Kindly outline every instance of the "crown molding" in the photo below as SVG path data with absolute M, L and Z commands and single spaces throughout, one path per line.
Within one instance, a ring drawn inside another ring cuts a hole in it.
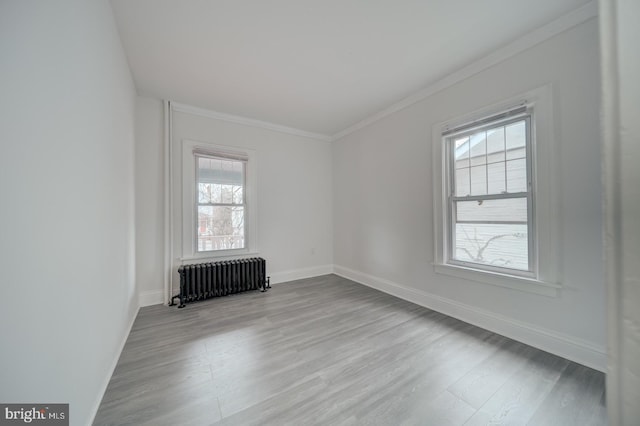
M 323 134 L 310 132 L 294 128 L 272 123 L 244 117 L 235 115 L 228 114 L 193 106 L 171 101 L 170 104 L 173 111 L 191 114 L 252 127 L 265 129 L 282 133 L 314 139 L 329 142 L 333 140 L 331 136 Z
M 486 56 L 454 72 L 419 91 L 341 131 L 333 135 L 332 139 L 336 141 L 352 133 L 429 97 L 436 93 L 445 89 L 491 67 L 496 65 L 557 35 L 598 16 L 598 6 L 596 0 L 591 0 L 590 2 L 527 34 Z

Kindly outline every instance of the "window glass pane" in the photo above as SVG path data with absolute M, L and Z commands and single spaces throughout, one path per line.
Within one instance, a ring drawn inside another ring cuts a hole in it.
M 491 163 L 505 160 L 505 151 L 504 126 L 502 126 L 497 128 L 491 129 L 487 131 L 487 144 L 488 162 Z
M 506 153 L 507 159 L 508 160 L 517 159 L 521 159 L 526 157 L 526 148 L 524 147 L 517 147 L 519 148 L 514 148 L 510 150 Z
M 204 183 L 199 183 L 198 186 L 198 202 L 201 203 L 210 203 L 212 194 L 211 193 L 212 188 L 210 187 L 213 185 Z
M 506 175 L 505 162 L 499 162 L 497 163 L 489 164 L 487 174 L 488 172 L 488 194 L 500 194 L 506 191 Z
M 244 202 L 244 194 L 243 187 L 241 186 L 233 186 L 232 189 L 232 202 L 235 204 L 243 204 Z
M 460 169 L 456 169 L 455 174 L 455 196 L 466 196 L 470 195 L 470 187 L 469 172 L 469 168 L 464 168 Z
M 471 195 L 487 195 L 487 165 L 471 167 L 470 171 L 471 175 Z
M 244 204 L 244 171 L 245 163 L 241 161 L 198 156 L 198 202 L 201 204 Z
M 502 199 L 492 200 L 466 201 L 460 201 L 456 203 L 457 221 L 493 221 L 522 222 L 526 224 L 527 218 L 527 198 L 521 198 Z
M 245 244 L 244 233 L 244 218 L 245 212 L 243 206 L 198 206 L 198 223 L 197 236 L 198 251 L 237 249 L 244 248 Z
M 453 248 L 453 255 L 454 259 L 462 261 L 521 270 L 529 270 L 528 259 L 528 245 L 527 224 L 456 224 L 455 231 L 455 238 Z
M 209 183 L 204 183 L 200 182 L 198 185 L 198 203 L 221 203 L 221 185 Z
M 471 154 L 470 160 L 471 166 L 478 165 L 486 164 L 486 132 L 482 131 L 474 134 L 470 136 Z
M 526 159 L 519 159 L 517 160 L 511 160 L 506 162 L 507 184 L 507 190 L 509 193 L 520 192 L 527 192 L 527 182 Z
M 463 138 L 455 139 L 454 144 L 454 148 L 455 168 L 469 167 L 469 137 L 465 137 Z
M 203 204 L 206 203 L 240 204 L 244 204 L 243 191 L 243 187 L 236 185 L 227 185 L 213 184 L 199 183 L 199 203 Z
M 507 159 L 524 158 L 526 155 L 525 145 L 526 147 L 526 121 L 522 120 L 507 126 L 505 130 L 506 136 Z
M 218 184 L 212 184 L 213 189 L 212 192 L 211 202 L 214 203 L 221 203 L 222 201 L 222 185 Z
M 231 204 L 233 200 L 233 185 L 220 185 L 221 187 L 221 201 L 219 202 L 226 204 Z

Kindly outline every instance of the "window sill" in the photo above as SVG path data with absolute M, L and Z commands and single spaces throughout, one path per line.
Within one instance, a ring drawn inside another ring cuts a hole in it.
M 238 250 L 226 250 L 222 252 L 204 252 L 195 254 L 190 256 L 179 258 L 177 259 L 181 262 L 200 261 L 210 260 L 217 261 L 233 260 L 248 257 L 255 257 L 259 256 L 259 253 L 255 251 L 251 251 L 243 249 Z
M 557 297 L 560 285 L 545 282 L 530 278 L 526 278 L 491 272 L 488 272 L 464 267 L 445 264 L 434 264 L 434 269 L 436 273 L 455 277 L 486 284 L 494 285 L 536 294 L 551 297 Z

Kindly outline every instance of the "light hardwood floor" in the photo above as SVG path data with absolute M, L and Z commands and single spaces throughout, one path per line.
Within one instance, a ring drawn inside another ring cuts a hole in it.
M 328 275 L 274 286 L 268 293 L 252 292 L 191 304 L 183 309 L 158 305 L 141 309 L 97 414 L 94 425 L 351 425 L 484 425 L 488 424 L 523 425 L 605 425 L 604 377 L 602 373 L 334 275 Z

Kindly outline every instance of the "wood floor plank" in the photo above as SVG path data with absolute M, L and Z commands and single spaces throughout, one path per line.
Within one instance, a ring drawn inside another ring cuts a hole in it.
M 267 293 L 251 292 L 190 304 L 184 309 L 161 306 L 141 308 L 96 417 L 95 425 L 394 425 L 531 424 L 594 425 L 605 424 L 603 399 L 604 375 L 517 342 L 334 275 L 329 275 L 276 285 Z
M 536 349 L 518 342 L 509 339 L 505 339 L 499 349 L 495 353 L 469 372 L 453 385 L 449 387 L 449 391 L 462 399 L 475 408 L 478 409 L 485 404 L 488 400 L 517 370 L 521 369 L 525 362 L 533 356 L 537 351 Z
M 474 408 L 458 397 L 447 390 L 441 393 L 441 394 L 425 403 L 416 406 L 415 410 L 410 411 L 407 419 L 401 422 L 401 426 L 416 425 L 422 425 L 426 423 L 442 426 L 455 426 L 464 424 L 476 411 Z
M 568 424 L 588 425 L 600 425 L 606 423 L 606 409 L 604 405 L 604 376 L 587 367 L 571 363 L 567 367 L 550 393 L 536 412 L 529 425 L 550 426 L 560 426 Z
M 314 377 L 309 380 L 276 395 L 267 395 L 262 402 L 248 407 L 241 411 L 223 418 L 218 424 L 226 426 L 243 425 L 249 426 L 274 425 L 309 425 L 318 424 L 315 417 L 325 408 L 315 402 L 318 395 L 326 393 L 327 389 L 326 385 L 319 377 Z
M 422 411 L 426 404 L 438 398 L 449 385 L 457 381 L 463 375 L 496 350 L 496 343 L 505 338 L 487 332 L 480 338 L 476 337 L 469 339 L 466 332 L 476 328 L 467 324 L 467 328 L 438 340 L 433 346 L 433 352 L 421 350 L 414 359 L 403 360 L 402 365 L 409 366 L 405 374 L 397 374 L 385 384 L 384 392 L 380 392 L 367 406 L 358 408 L 355 415 L 364 423 L 391 424 L 395 421 L 412 423 L 420 419 Z
M 567 366 L 570 362 L 562 358 L 538 350 L 532 358 L 525 363 L 476 413 L 465 425 L 526 425 L 543 401 L 548 395 Z
M 170 387 L 158 387 L 154 386 L 142 393 L 135 394 L 127 392 L 122 397 L 110 398 L 112 402 L 102 403 L 93 424 L 102 425 L 140 425 L 144 424 L 165 425 L 170 425 L 190 423 L 208 424 L 222 419 L 217 398 L 214 392 L 213 385 L 210 375 L 190 378 L 193 380 L 173 383 Z M 176 424 L 174 420 L 181 417 L 185 420 Z

